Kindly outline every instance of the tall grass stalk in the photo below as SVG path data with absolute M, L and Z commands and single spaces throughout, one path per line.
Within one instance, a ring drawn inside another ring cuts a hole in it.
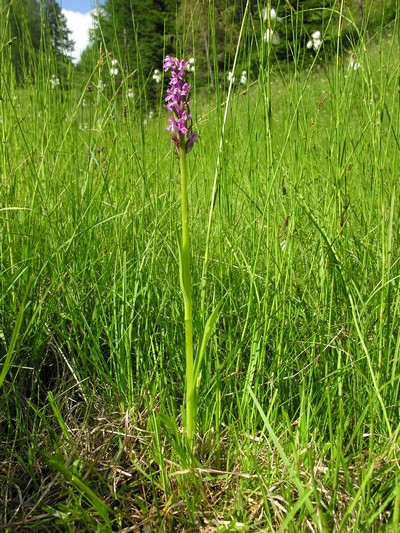
M 214 210 L 218 188 L 218 185 L 222 154 L 225 137 L 225 131 L 230 105 L 234 80 L 235 78 L 231 77 L 228 88 L 226 99 L 223 105 L 224 109 L 224 112 L 221 124 L 221 129 L 219 141 L 217 158 L 216 163 L 211 195 L 206 236 L 201 284 L 201 308 L 204 312 L 205 298 L 205 294 L 207 283 L 207 273 L 209 258 L 209 250 Z M 247 23 L 250 2 L 247 0 L 245 7 L 239 34 L 232 67 L 232 71 L 235 72 L 237 65 L 243 37 L 244 29 Z M 213 64 L 217 64 L 215 60 Z

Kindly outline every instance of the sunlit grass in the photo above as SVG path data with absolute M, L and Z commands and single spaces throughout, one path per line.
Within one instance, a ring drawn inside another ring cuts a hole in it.
M 224 297 L 223 308 L 203 362 L 199 394 L 195 468 L 182 445 L 182 401 L 184 393 L 184 335 L 176 243 L 180 220 L 179 175 L 165 128 L 167 119 L 161 105 L 150 111 L 138 95 L 130 99 L 123 88 L 98 90 L 95 78 L 77 90 L 63 92 L 43 78 L 40 89 L 17 89 L 2 72 L 1 127 L 0 323 L 2 366 L 1 461 L 2 521 L 12 531 L 108 531 L 142 527 L 148 530 L 253 531 L 397 531 L 400 513 L 399 496 L 399 266 L 398 187 L 400 112 L 398 92 L 399 64 L 398 20 L 386 31 L 353 51 L 361 68 L 349 70 L 350 51 L 332 61 L 319 56 L 309 68 L 296 72 L 274 66 L 246 89 L 235 84 L 226 110 L 226 93 L 196 88 L 193 109 L 201 141 L 189 159 L 193 290 L 195 339 L 200 339 L 208 316 Z M 201 284 L 207 245 L 208 260 L 205 284 Z M 213 209 L 208 246 L 207 237 L 211 201 Z

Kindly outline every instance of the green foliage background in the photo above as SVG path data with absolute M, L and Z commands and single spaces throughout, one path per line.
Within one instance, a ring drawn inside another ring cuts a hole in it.
M 168 53 L 196 58 L 197 72 L 196 81 L 198 85 L 214 86 L 231 67 L 245 9 L 247 4 L 245 0 L 230 1 L 224 0 L 141 0 L 133 2 L 125 0 L 107 0 L 94 15 L 94 26 L 88 48 L 83 52 L 78 71 L 87 76 L 100 66 L 108 65 L 107 57 L 116 57 L 125 77 L 139 71 L 135 82 L 138 90 L 143 91 L 154 70 L 161 69 L 164 55 Z M 396 0 L 280 0 L 276 2 L 251 0 L 249 4 L 250 16 L 244 30 L 246 45 L 243 49 L 240 67 L 257 77 L 260 67 L 260 51 L 268 24 L 262 17 L 263 7 L 276 9 L 278 19 L 269 25 L 280 35 L 280 43 L 264 55 L 265 60 L 286 65 L 292 63 L 305 65 L 313 60 L 313 52 L 308 52 L 305 45 L 314 31 L 321 30 L 325 55 L 336 52 L 339 40 L 345 47 L 354 46 L 366 22 L 371 36 L 395 18 Z M 54 49 L 56 59 L 51 68 L 64 78 L 71 63 L 69 56 L 73 47 L 66 21 L 57 0 L 4 0 L 1 4 L 0 38 L 3 49 L 9 44 L 8 56 L 12 63 L 17 81 L 21 83 L 33 79 L 39 51 L 48 54 Z M 155 102 L 154 83 L 147 95 Z M 217 50 L 217 58 L 209 56 L 211 47 Z M 340 13 L 344 15 L 341 25 L 336 24 Z
M 165 20 L 158 59 L 167 51 L 196 59 L 191 106 L 200 141 L 190 156 L 190 195 L 196 340 L 222 296 L 226 300 L 206 352 L 199 387 L 199 429 L 195 469 L 181 445 L 184 376 L 182 300 L 179 291 L 176 230 L 179 225 L 179 186 L 177 160 L 172 153 L 161 89 L 151 118 L 147 104 L 155 86 L 150 76 L 159 59 L 144 66 L 148 44 L 135 33 L 126 59 L 114 33 L 94 41 L 78 71 L 53 45 L 41 24 L 38 48 L 33 47 L 35 32 L 23 34 L 35 10 L 20 17 L 14 2 L 1 3 L 0 180 L 0 522 L 11 531 L 192 531 L 256 531 L 321 532 L 398 531 L 400 520 L 399 430 L 400 392 L 399 131 L 399 18 L 387 28 L 395 3 L 364 0 L 362 17 L 358 2 L 346 3 L 341 26 L 320 24 L 325 46 L 318 52 L 304 51 L 304 44 L 320 21 L 303 22 L 312 11 L 295 12 L 306 2 L 277 4 L 282 46 L 266 46 L 260 6 L 251 5 L 240 33 L 244 3 L 184 3 L 174 15 L 147 12 Z M 244 89 L 223 84 L 236 56 L 236 74 L 245 68 L 259 79 Z M 61 65 L 66 65 L 72 84 L 52 88 L 48 79 Z M 120 71 L 102 91 L 98 82 L 117 58 Z M 203 294 L 204 250 L 209 226 L 210 252 Z M 349 68 L 350 52 L 361 63 L 360 69 Z M 339 1 L 331 14 L 337 18 Z M 148 38 L 160 43 L 160 34 Z
M 42 67 L 46 66 L 53 74 L 65 79 L 71 63 L 70 53 L 72 52 L 74 44 L 70 37 L 70 32 L 60 6 L 56 0 L 41 0 L 40 4 L 37 0 L 3 0 L 0 4 L 0 49 L 3 62 L 10 62 L 16 81 L 21 84 L 31 83 L 40 71 L 39 64 L 39 53 L 43 54 L 46 60 L 42 62 Z

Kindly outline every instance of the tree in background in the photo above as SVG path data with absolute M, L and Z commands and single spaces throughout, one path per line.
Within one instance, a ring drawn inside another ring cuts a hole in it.
M 220 72 L 227 71 L 233 61 L 237 45 L 238 38 L 247 0 L 237 0 L 231 3 L 224 0 L 183 0 L 177 14 L 177 32 L 178 36 L 176 40 L 177 54 L 185 58 L 195 57 L 197 83 L 201 85 L 214 86 Z M 252 3 L 258 3 L 254 0 Z
M 31 80 L 34 78 L 38 52 L 40 47 L 41 31 L 39 3 L 35 0 L 7 0 L 1 5 L 0 18 L 2 42 L 9 42 L 9 48 L 10 58 L 17 80 Z
M 161 96 L 161 77 L 158 71 L 162 70 L 163 60 L 166 52 L 176 49 L 169 43 L 175 43 L 177 31 L 175 15 L 180 2 L 176 0 L 138 0 L 134 2 L 127 0 L 105 0 L 104 4 L 99 8 L 94 16 L 94 27 L 90 35 L 90 45 L 82 55 L 78 68 L 83 77 L 95 73 L 93 80 L 96 84 L 96 78 L 101 83 L 105 82 L 106 87 L 119 86 L 123 80 L 126 92 L 136 97 L 145 96 L 145 101 L 153 105 Z
M 179 2 L 172 0 L 140 0 L 133 2 L 126 0 L 106 0 L 97 15 L 96 26 L 92 36 L 92 44 L 102 45 L 104 49 L 118 59 L 120 63 L 128 73 L 139 69 L 147 78 L 155 68 L 160 68 L 163 63 L 165 36 L 172 38 L 175 29 L 174 22 L 175 9 Z
M 250 0 L 247 19 L 242 37 L 242 45 L 235 73 L 228 74 L 232 71 L 240 31 L 247 4 L 247 0 L 237 0 L 231 3 L 224 0 L 184 0 L 178 15 L 178 32 L 185 57 L 196 56 L 196 81 L 201 85 L 214 85 L 228 80 L 228 76 L 234 76 L 237 83 L 244 77 L 240 75 L 245 71 L 244 81 L 251 73 L 251 79 L 257 77 L 260 68 L 282 61 L 286 64 L 304 62 L 305 58 L 312 60 L 315 54 L 321 47 L 324 40 L 324 47 L 333 37 L 331 32 L 326 31 L 333 14 L 332 8 L 337 4 L 337 0 L 282 0 L 268 1 Z M 260 65 L 260 57 L 264 58 L 265 65 Z M 265 53 L 260 55 L 261 47 L 265 47 Z M 312 40 L 311 49 L 306 46 Z M 312 39 L 317 36 L 319 31 L 321 37 Z
M 237 71 L 233 74 L 238 84 L 242 70 L 247 70 L 249 82 L 257 77 L 260 68 L 265 68 L 266 64 L 290 67 L 294 63 L 298 69 L 316 59 L 328 58 L 340 48 L 349 48 L 357 42 L 360 31 L 382 27 L 395 18 L 396 0 L 347 0 L 343 2 L 336 0 L 250 0 L 248 21 L 242 41 L 243 46 L 238 59 Z M 178 15 L 178 33 L 185 57 L 196 56 L 196 78 L 198 83 L 209 86 L 222 81 L 222 76 L 227 76 L 233 65 L 240 28 L 247 0 L 237 0 L 230 2 L 223 0 L 184 0 Z M 264 58 L 264 65 L 259 65 L 260 57 Z M 339 24 L 341 8 L 344 16 Z M 265 53 L 260 55 L 260 47 L 264 47 Z
M 161 69 L 165 54 L 169 53 L 196 60 L 196 84 L 212 87 L 223 82 L 223 78 L 232 68 L 244 12 L 247 0 L 134 0 L 105 0 L 96 17 L 97 24 L 91 36 L 91 44 L 82 56 L 80 68 L 83 77 L 87 76 L 100 61 L 110 74 L 109 63 L 113 58 L 118 60 L 119 76 L 113 79 L 119 84 L 122 70 L 126 78 L 136 71 L 133 82 L 139 91 L 146 91 L 156 98 L 155 83 L 152 77 L 155 69 Z M 349 48 L 357 43 L 361 29 L 371 36 L 378 32 L 395 17 L 397 0 L 348 0 L 343 4 L 338 0 L 251 0 L 236 73 L 236 80 L 240 79 L 240 72 L 247 69 L 250 81 L 257 77 L 260 67 L 260 47 L 265 47 L 264 60 L 270 64 L 289 65 L 293 63 L 300 67 L 305 63 L 314 59 L 316 54 L 322 57 L 336 51 L 339 43 Z M 73 45 L 64 15 L 57 0 L 28 0 L 1 0 L 0 5 L 0 28 L 2 43 L 11 42 L 1 54 L 12 61 L 13 69 L 19 81 L 33 79 L 38 70 L 36 66 L 40 57 L 41 64 L 48 63 L 47 75 L 55 74 L 63 80 L 72 67 L 70 56 Z M 342 5 L 346 15 L 338 35 L 339 10 Z M 45 53 L 39 56 L 39 50 Z
M 60 6 L 56 0 L 41 0 L 41 9 L 42 25 L 46 42 L 50 49 L 56 53 L 59 57 L 68 58 L 73 50 L 74 44 L 70 37 L 71 33 L 68 28 L 66 18 L 62 11 Z
M 70 53 L 73 49 L 74 44 L 70 37 L 71 33 L 68 29 L 66 19 L 58 3 L 54 0 L 44 0 L 40 3 L 36 0 L 4 0 L 0 5 L 0 27 L 3 42 L 9 42 L 9 57 L 18 82 L 32 81 L 37 74 L 39 57 L 42 64 L 46 62 L 53 73 L 62 76 L 66 75 L 66 71 L 71 65 Z M 39 56 L 40 50 L 44 53 Z

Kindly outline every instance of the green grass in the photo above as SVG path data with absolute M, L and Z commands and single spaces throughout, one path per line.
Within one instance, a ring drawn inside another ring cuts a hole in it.
M 165 126 L 168 115 L 160 108 L 143 124 L 143 101 L 126 99 L 123 87 L 117 92 L 51 90 L 43 77 L 40 90 L 15 88 L 10 78 L 1 73 L 0 318 L 2 385 L 0 476 L 2 531 L 294 531 L 398 531 L 400 527 L 399 424 L 400 343 L 399 330 L 399 171 L 400 165 L 399 20 L 355 49 L 361 68 L 349 71 L 346 52 L 332 61 L 320 56 L 309 69 L 296 72 L 273 66 L 245 91 L 234 87 L 225 115 L 225 94 L 197 89 L 192 106 L 201 140 L 189 157 L 195 341 L 199 341 L 208 316 L 224 297 L 218 324 L 203 361 L 194 466 L 182 444 L 182 406 L 185 375 L 183 307 L 180 293 L 176 233 L 180 223 L 179 170 Z M 208 264 L 203 267 L 212 201 Z

